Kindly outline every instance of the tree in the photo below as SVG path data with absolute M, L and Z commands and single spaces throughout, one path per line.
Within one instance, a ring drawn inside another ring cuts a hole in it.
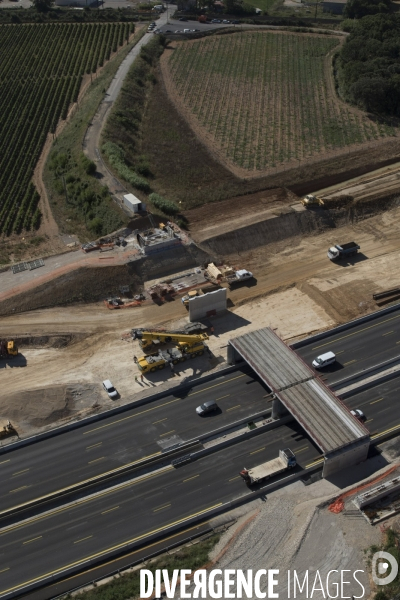
M 348 0 L 344 10 L 343 14 L 345 18 L 359 19 L 367 15 L 374 15 L 380 13 L 385 13 L 389 12 L 390 8 L 390 0 Z
M 35 9 L 39 12 L 46 12 L 50 10 L 53 4 L 53 0 L 32 0 L 32 3 Z

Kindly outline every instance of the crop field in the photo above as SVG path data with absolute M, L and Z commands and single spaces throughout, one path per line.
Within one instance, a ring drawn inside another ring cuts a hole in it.
M 201 133 L 206 144 L 211 142 L 230 164 L 251 171 L 264 171 L 284 165 L 299 166 L 314 157 L 356 144 L 373 141 L 385 136 L 397 134 L 393 128 L 373 122 L 364 114 L 340 101 L 335 94 L 328 55 L 340 43 L 336 37 L 286 33 L 258 32 L 241 32 L 234 35 L 215 36 L 187 42 L 178 43 L 165 64 L 164 77 L 175 104 L 181 103 L 193 127 Z
M 109 23 L 105 24 L 56 24 L 0 25 L 0 54 L 2 58 L 0 64 L 0 125 L 2 150 L 0 154 L 0 233 L 8 234 L 36 227 L 41 219 L 38 206 L 39 196 L 30 180 L 49 131 L 53 133 L 60 118 L 65 119 L 70 105 L 77 100 L 83 75 L 95 72 L 129 36 L 131 31 L 131 23 Z

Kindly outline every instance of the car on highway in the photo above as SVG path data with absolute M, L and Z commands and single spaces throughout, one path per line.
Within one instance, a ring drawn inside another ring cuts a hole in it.
M 355 409 L 350 411 L 353 416 L 358 420 L 363 423 L 366 421 L 366 418 L 363 412 L 359 409 Z
M 211 412 L 214 412 L 220 409 L 215 401 L 208 401 L 203 404 L 197 407 L 196 409 L 196 413 L 201 416 Z
M 334 353 L 330 351 L 319 356 L 315 359 L 313 360 L 312 365 L 315 369 L 323 368 L 335 362 L 336 361 L 336 357 Z
M 117 391 L 109 379 L 102 382 L 102 384 L 104 389 L 107 393 L 110 399 L 116 399 L 120 396 L 119 395 Z

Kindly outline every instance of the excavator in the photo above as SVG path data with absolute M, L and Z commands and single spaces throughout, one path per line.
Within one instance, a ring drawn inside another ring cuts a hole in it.
M 206 333 L 200 333 L 195 335 L 183 334 L 179 334 L 168 331 L 161 332 L 156 330 L 138 330 L 132 329 L 131 334 L 133 339 L 138 339 L 142 349 L 149 350 L 154 346 L 164 343 L 177 343 L 177 349 L 185 353 L 189 351 L 188 348 L 194 346 L 199 347 L 201 346 L 204 350 L 204 342 L 210 338 Z
M 6 341 L 0 340 L 0 358 L 3 358 L 14 357 L 18 355 L 18 349 L 14 341 Z

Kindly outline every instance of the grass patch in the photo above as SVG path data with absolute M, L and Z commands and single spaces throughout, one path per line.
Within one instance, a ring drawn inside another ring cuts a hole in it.
M 196 544 L 185 547 L 171 555 L 165 555 L 155 560 L 150 565 L 146 565 L 146 568 L 153 572 L 157 569 L 167 569 L 170 573 L 175 569 L 188 569 L 195 570 L 205 565 L 209 559 L 209 554 L 221 537 L 219 534 L 214 534 L 207 539 Z M 93 590 L 79 594 L 79 598 L 83 600 L 125 600 L 138 597 L 140 592 L 140 570 L 125 575 Z
M 61 134 L 54 142 L 45 167 L 43 176 L 53 214 L 62 233 L 75 234 L 83 241 L 90 239 L 95 235 L 103 235 L 119 227 L 127 222 L 127 218 L 111 199 L 107 188 L 100 183 L 91 173 L 90 163 L 82 153 L 82 141 L 96 111 L 120 64 L 132 48 L 145 33 L 144 29 L 137 33 L 129 44 L 124 46 L 116 56 L 105 65 L 100 75 L 92 83 L 75 113 Z
M 373 554 L 381 550 L 385 551 L 392 555 L 399 564 L 400 562 L 400 537 L 399 533 L 390 528 L 386 530 L 384 543 L 380 546 L 374 545 L 369 548 L 367 552 L 369 569 L 370 568 Z M 379 590 L 374 596 L 374 600 L 389 600 L 393 598 L 398 598 L 400 593 L 400 572 L 398 574 L 393 582 L 385 586 L 381 586 Z M 384 576 L 388 576 L 392 570 L 389 569 Z

